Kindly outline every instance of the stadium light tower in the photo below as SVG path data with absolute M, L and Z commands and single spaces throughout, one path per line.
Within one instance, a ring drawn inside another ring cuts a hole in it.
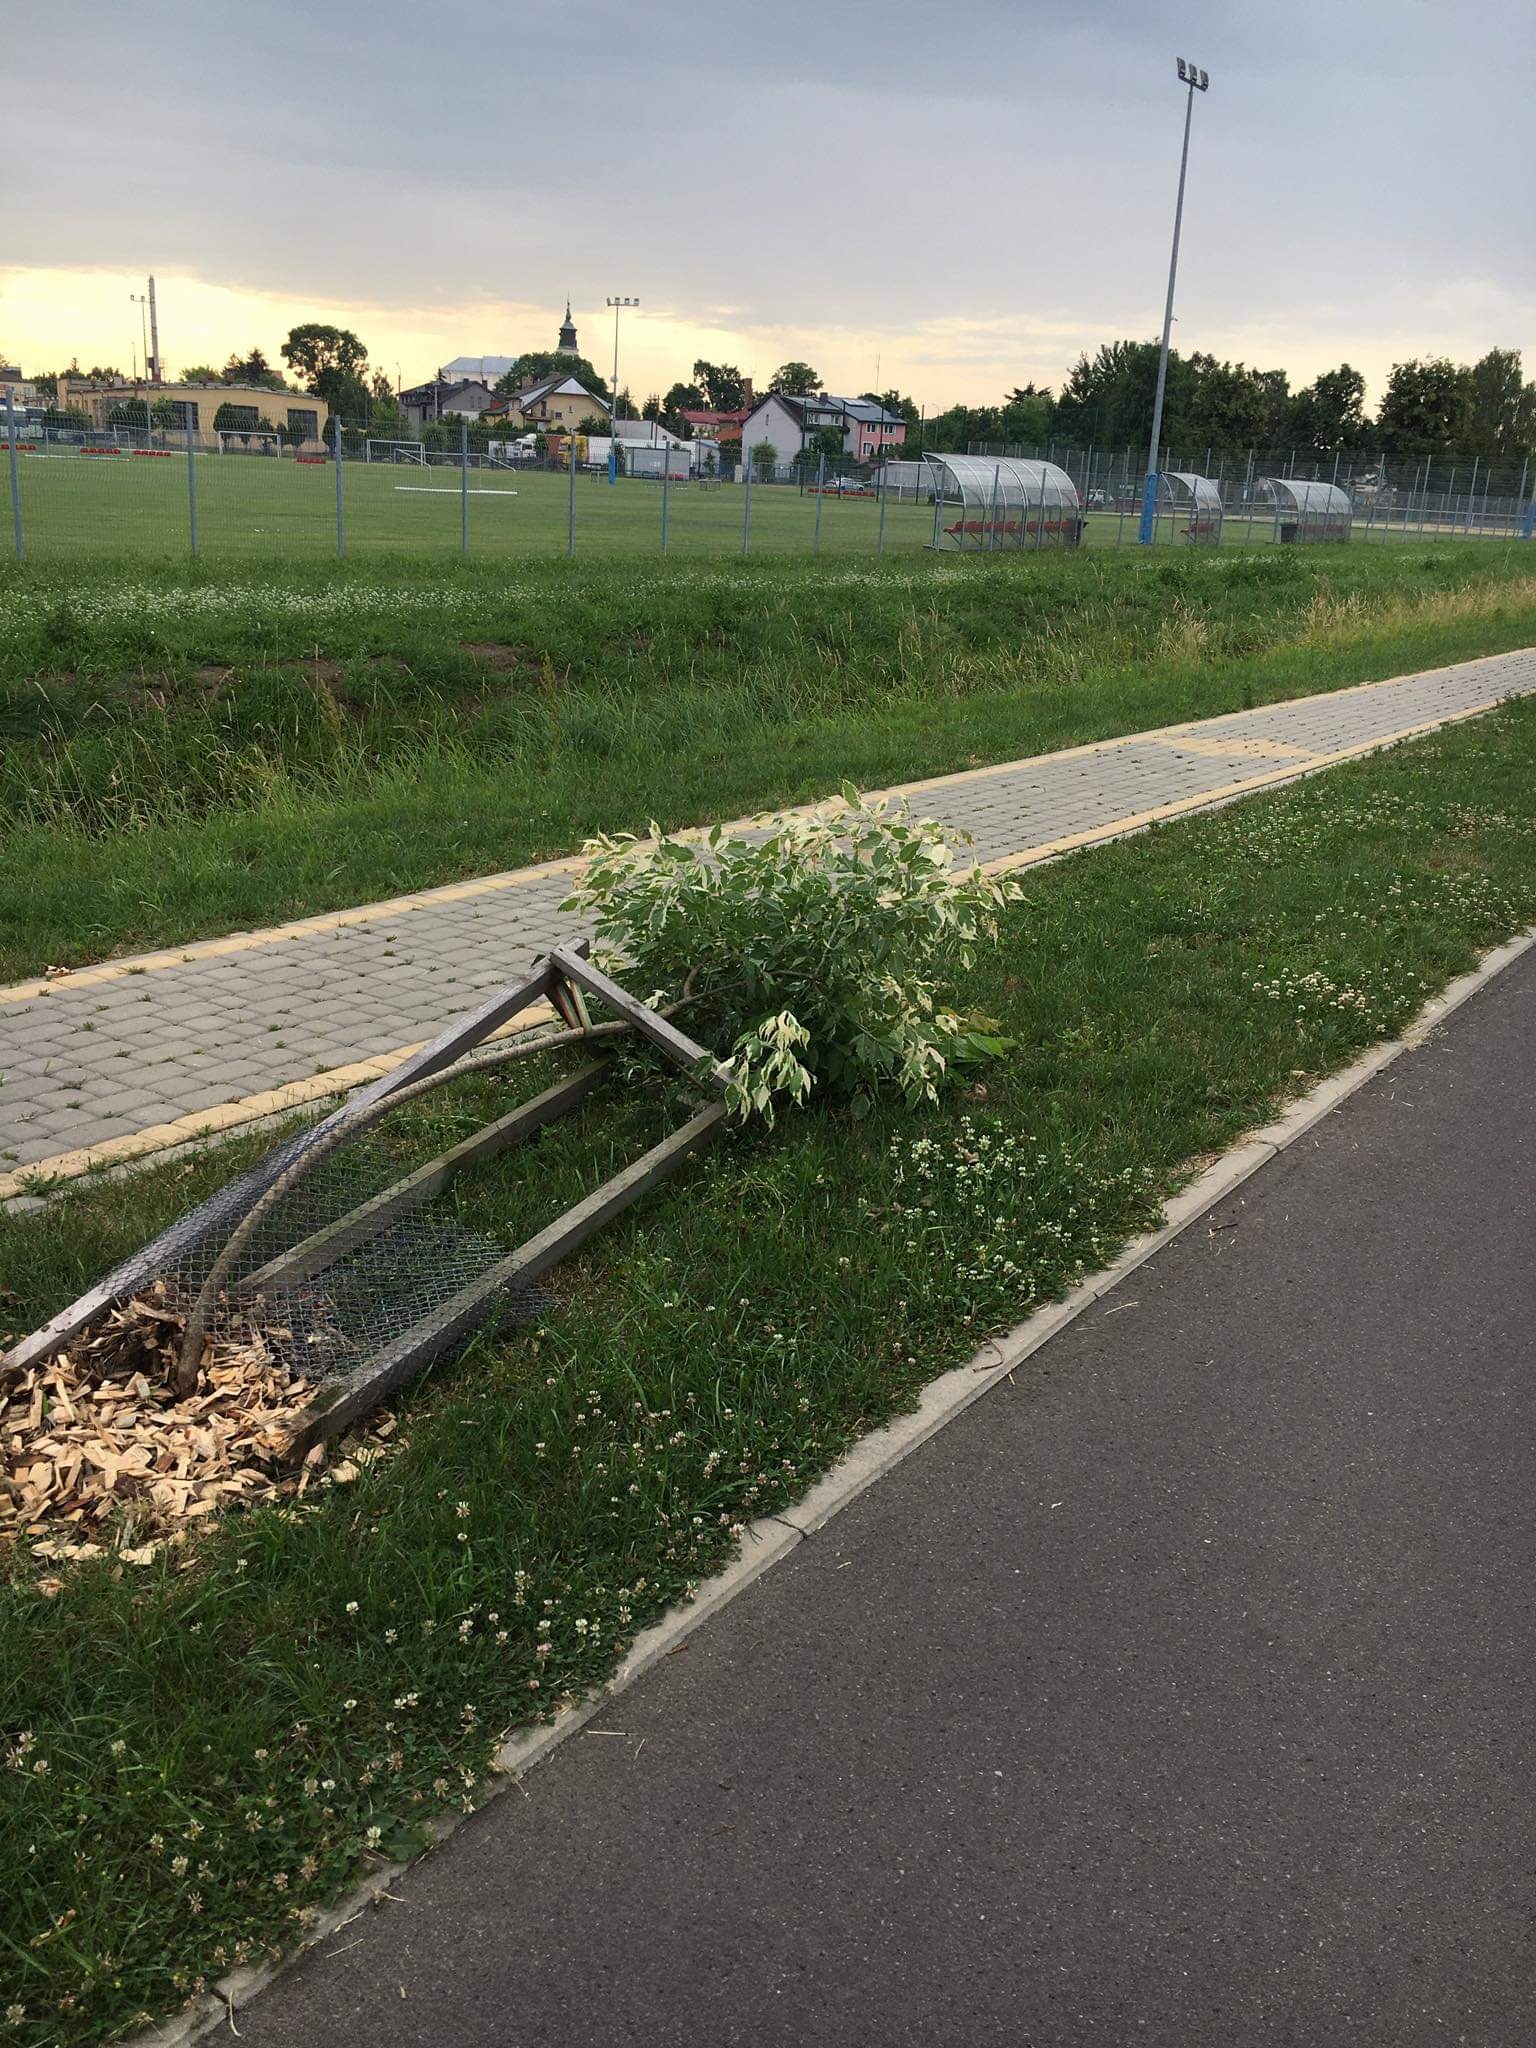
M 610 426 L 610 449 L 608 463 L 608 476 L 611 486 L 617 482 L 617 464 L 618 376 L 619 322 L 621 309 L 640 307 L 639 298 L 630 296 L 608 296 L 606 305 L 614 311 L 615 319 L 614 356 Z
M 141 357 L 145 385 L 147 390 L 150 378 L 149 359 L 149 347 L 147 321 L 148 295 L 129 293 L 130 302 L 139 306 L 141 314 Z
M 1177 59 L 1178 77 L 1187 87 L 1186 110 L 1166 304 L 1161 342 L 1148 461 L 1139 531 L 1140 544 L 1150 544 L 1154 540 L 1162 420 L 1188 158 L 1194 91 L 1208 91 L 1208 73 L 1183 57 Z

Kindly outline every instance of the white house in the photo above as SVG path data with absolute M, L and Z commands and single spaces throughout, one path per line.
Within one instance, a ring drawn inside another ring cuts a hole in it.
M 750 461 L 752 448 L 766 441 L 774 447 L 776 467 L 789 466 L 822 428 L 831 428 L 841 437 L 844 455 L 858 462 L 875 461 L 904 442 L 906 426 L 901 418 L 873 401 L 820 394 L 802 398 L 771 392 L 750 413 L 742 429 L 743 458 Z
M 661 475 L 663 450 L 667 473 L 674 478 L 691 474 L 717 474 L 719 470 L 719 443 L 707 438 L 685 439 L 657 422 L 624 418 L 616 422 L 615 431 L 624 450 L 629 473 L 633 475 Z

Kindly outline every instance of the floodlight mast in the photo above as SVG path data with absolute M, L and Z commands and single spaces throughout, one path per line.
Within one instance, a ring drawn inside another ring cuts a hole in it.
M 610 448 L 608 460 L 608 478 L 610 485 L 617 485 L 617 435 L 619 320 L 621 309 L 638 307 L 640 302 L 637 296 L 607 296 L 606 304 L 615 313 L 615 334 L 610 419 Z
M 1141 544 L 1150 544 L 1154 541 L 1163 411 L 1186 178 L 1194 91 L 1208 91 L 1208 73 L 1183 57 L 1177 59 L 1178 77 L 1187 87 L 1186 110 L 1166 304 L 1159 359 L 1147 471 L 1138 537 Z

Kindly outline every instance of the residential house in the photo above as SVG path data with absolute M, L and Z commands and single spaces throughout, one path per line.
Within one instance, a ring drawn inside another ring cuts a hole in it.
M 776 467 L 790 466 L 821 429 L 832 428 L 841 438 L 843 455 L 862 464 L 875 461 L 904 442 L 907 423 L 875 402 L 821 394 L 798 398 L 774 391 L 753 408 L 741 430 L 744 458 L 750 458 L 752 448 L 766 441 L 774 447 Z
M 495 396 L 489 384 L 481 378 L 457 378 L 449 376 L 445 368 L 435 379 L 402 392 L 398 401 L 402 417 L 417 434 L 428 424 L 450 418 L 476 419 L 491 409 Z
M 606 416 L 610 410 L 608 403 L 588 390 L 577 377 L 555 374 L 539 379 L 515 393 L 498 396 L 486 410 L 489 417 L 512 428 L 555 431 L 576 430 L 585 418 Z
M 752 388 L 747 384 L 747 403 L 734 410 L 708 409 L 686 410 L 680 415 L 692 436 L 719 441 L 739 438 L 753 408 Z

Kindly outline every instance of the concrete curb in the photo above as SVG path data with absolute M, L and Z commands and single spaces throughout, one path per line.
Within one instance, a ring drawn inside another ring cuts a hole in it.
M 1097 1301 L 1313 1128 L 1406 1051 L 1419 1047 L 1447 1017 L 1536 945 L 1536 926 L 1491 951 L 1426 1006 L 1398 1038 L 1369 1051 L 1339 1073 L 1319 1083 L 1279 1118 L 1241 1141 L 1198 1174 L 1165 1208 L 1163 1225 L 1131 1242 L 1119 1257 L 1056 1304 L 1048 1305 L 925 1387 L 914 1409 L 861 1439 L 795 1506 L 747 1525 L 737 1556 L 686 1604 L 673 1607 L 638 1636 L 620 1665 L 597 1692 L 550 1721 L 512 1736 L 498 1749 L 473 1811 L 489 1803 L 597 1717 L 610 1702 L 665 1657 L 676 1652 L 697 1629 L 1057 1335 Z M 319 1922 L 301 1947 L 279 1961 L 233 1972 L 176 2018 L 132 2037 L 125 2048 L 177 2048 L 204 2037 L 281 1973 L 371 1907 L 385 1904 L 392 1884 L 410 1865 L 382 1864 Z M 461 1820 L 449 1815 L 434 1826 L 435 1843 L 448 1839 Z

